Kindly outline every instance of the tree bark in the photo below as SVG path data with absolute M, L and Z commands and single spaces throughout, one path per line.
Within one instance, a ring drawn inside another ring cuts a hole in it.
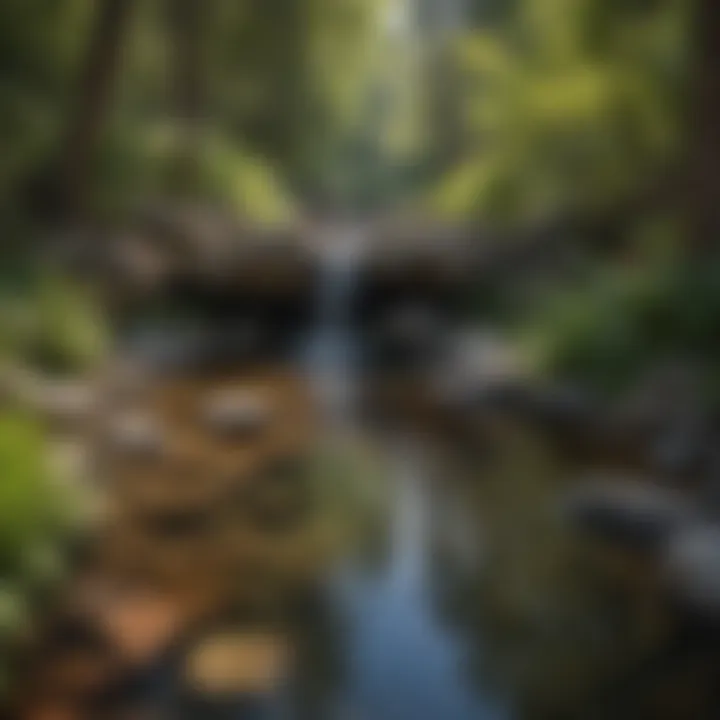
M 691 93 L 688 123 L 688 176 L 687 219 L 688 239 L 691 249 L 703 253 L 718 246 L 720 239 L 720 3 L 716 0 L 701 0 L 697 5 L 694 32 L 695 60 L 691 69 Z
M 69 219 L 78 219 L 87 214 L 93 166 L 104 129 L 106 125 L 117 80 L 124 40 L 129 23 L 133 0 L 103 0 L 99 4 L 78 89 L 77 99 L 67 128 L 58 177 L 58 212 Z

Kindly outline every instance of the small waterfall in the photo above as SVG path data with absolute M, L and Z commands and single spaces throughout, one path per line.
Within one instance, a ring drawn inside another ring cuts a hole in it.
M 343 428 L 348 426 L 352 418 L 356 391 L 356 368 L 359 350 L 353 336 L 351 315 L 353 294 L 355 289 L 364 231 L 358 227 L 327 229 L 327 240 L 320 245 L 320 274 L 317 298 L 317 325 L 309 340 L 305 353 L 304 362 L 322 409 L 332 428 Z
M 493 698 L 476 697 L 461 675 L 463 647 L 439 618 L 434 597 L 436 574 L 430 557 L 434 498 L 431 489 L 434 466 L 432 454 L 414 435 L 399 432 L 377 438 L 390 463 L 395 493 L 390 521 L 390 545 L 384 566 L 370 570 L 351 558 L 332 571 L 327 588 L 336 611 L 344 619 L 344 680 L 332 702 L 335 706 L 329 717 L 391 718 L 395 720 L 420 720 L 443 717 L 449 720 L 505 720 L 506 714 Z M 354 335 L 352 312 L 354 294 L 357 289 L 364 232 L 358 226 L 330 230 L 320 250 L 321 268 L 318 291 L 317 324 L 302 359 L 332 432 L 362 432 L 354 411 L 358 387 L 360 346 Z

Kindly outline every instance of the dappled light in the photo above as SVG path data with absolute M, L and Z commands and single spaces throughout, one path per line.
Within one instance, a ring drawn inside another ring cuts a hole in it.
M 720 715 L 720 254 L 720 3 L 707 0 L 6 0 L 0 4 L 0 243 L 0 716 L 20 720 L 699 720 Z

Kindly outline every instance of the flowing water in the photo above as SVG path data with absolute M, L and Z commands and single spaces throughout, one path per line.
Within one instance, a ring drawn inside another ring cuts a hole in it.
M 323 250 L 316 325 L 298 361 L 313 388 L 324 416 L 328 445 L 371 447 L 383 460 L 383 512 L 355 538 L 354 547 L 327 566 L 320 584 L 313 588 L 295 642 L 296 668 L 282 692 L 197 706 L 178 700 L 176 666 L 167 663 L 140 688 L 138 695 L 172 711 L 161 717 L 326 720 L 596 720 L 619 718 L 652 720 L 715 717 L 686 711 L 712 684 L 706 659 L 682 653 L 679 668 L 674 658 L 675 622 L 647 559 L 613 551 L 597 554 L 558 520 L 557 503 L 574 470 L 531 433 L 505 428 L 492 434 L 490 454 L 453 459 L 441 440 L 400 425 L 366 425 L 359 411 L 363 398 L 362 348 L 353 332 L 352 305 L 363 253 L 362 229 L 335 229 Z M 368 487 L 378 480 L 359 474 L 351 483 Z M 350 501 L 347 519 L 366 510 Z
M 361 228 L 353 228 L 328 233 L 328 239 L 321 238 L 320 256 L 321 264 L 317 295 L 317 322 L 301 358 L 328 425 L 335 427 L 339 424 L 345 427 L 352 423 L 357 386 L 358 356 L 359 350 L 352 331 L 351 307 L 357 280 L 357 272 L 362 250 L 363 232 Z
M 319 322 L 304 358 L 335 437 L 354 435 L 372 443 L 387 460 L 390 510 L 386 518 L 387 541 L 373 564 L 351 556 L 328 571 L 320 631 L 309 641 L 321 647 L 313 656 L 326 658 L 323 679 L 313 688 L 320 700 L 302 716 L 317 720 L 498 720 L 506 718 L 680 718 L 668 710 L 685 693 L 698 693 L 694 675 L 690 684 L 666 650 L 673 643 L 675 620 L 665 603 L 648 559 L 611 551 L 597 555 L 560 522 L 555 509 L 571 470 L 535 437 L 511 433 L 496 439 L 493 458 L 488 462 L 473 461 L 457 475 L 426 440 L 406 428 L 367 428 L 355 413 L 359 392 L 359 347 L 351 331 L 350 310 L 362 253 L 362 233 L 355 229 L 338 235 L 325 254 L 319 297 Z
M 376 441 L 388 462 L 393 504 L 388 520 L 389 540 L 382 563 L 371 570 L 361 563 L 349 560 L 333 571 L 329 585 L 330 607 L 341 622 L 343 655 L 333 714 L 337 717 L 395 720 L 419 720 L 441 718 L 448 720 L 498 719 L 508 716 L 497 698 L 475 694 L 462 676 L 463 642 L 442 620 L 435 605 L 429 542 L 433 509 L 431 495 L 431 463 L 420 443 L 409 433 Z M 309 369 L 332 429 L 362 433 L 353 411 L 358 369 L 358 348 L 351 331 L 349 309 L 356 284 L 356 272 L 362 251 L 362 233 L 353 229 L 343 235 L 325 251 L 319 299 L 319 324 L 310 342 Z
M 344 568 L 336 589 L 337 602 L 348 618 L 346 645 L 348 668 L 343 690 L 345 707 L 350 708 L 352 717 L 394 720 L 418 720 L 444 718 L 449 720 L 498 719 L 508 717 L 499 699 L 491 694 L 475 694 L 463 672 L 463 661 L 467 648 L 459 634 L 453 633 L 439 614 L 435 595 L 437 578 L 431 563 L 429 542 L 433 509 L 428 473 L 429 465 L 421 449 L 410 439 L 392 442 L 388 450 L 392 457 L 396 497 L 386 564 L 377 573 L 368 573 L 353 567 Z

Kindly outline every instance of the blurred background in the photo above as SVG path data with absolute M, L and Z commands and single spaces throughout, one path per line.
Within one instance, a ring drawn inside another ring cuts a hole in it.
M 2 0 L 0 15 L 0 704 L 13 717 L 43 720 L 130 718 L 275 718 L 406 720 L 705 719 L 720 713 L 720 341 L 720 18 L 720 4 L 702 0 Z

